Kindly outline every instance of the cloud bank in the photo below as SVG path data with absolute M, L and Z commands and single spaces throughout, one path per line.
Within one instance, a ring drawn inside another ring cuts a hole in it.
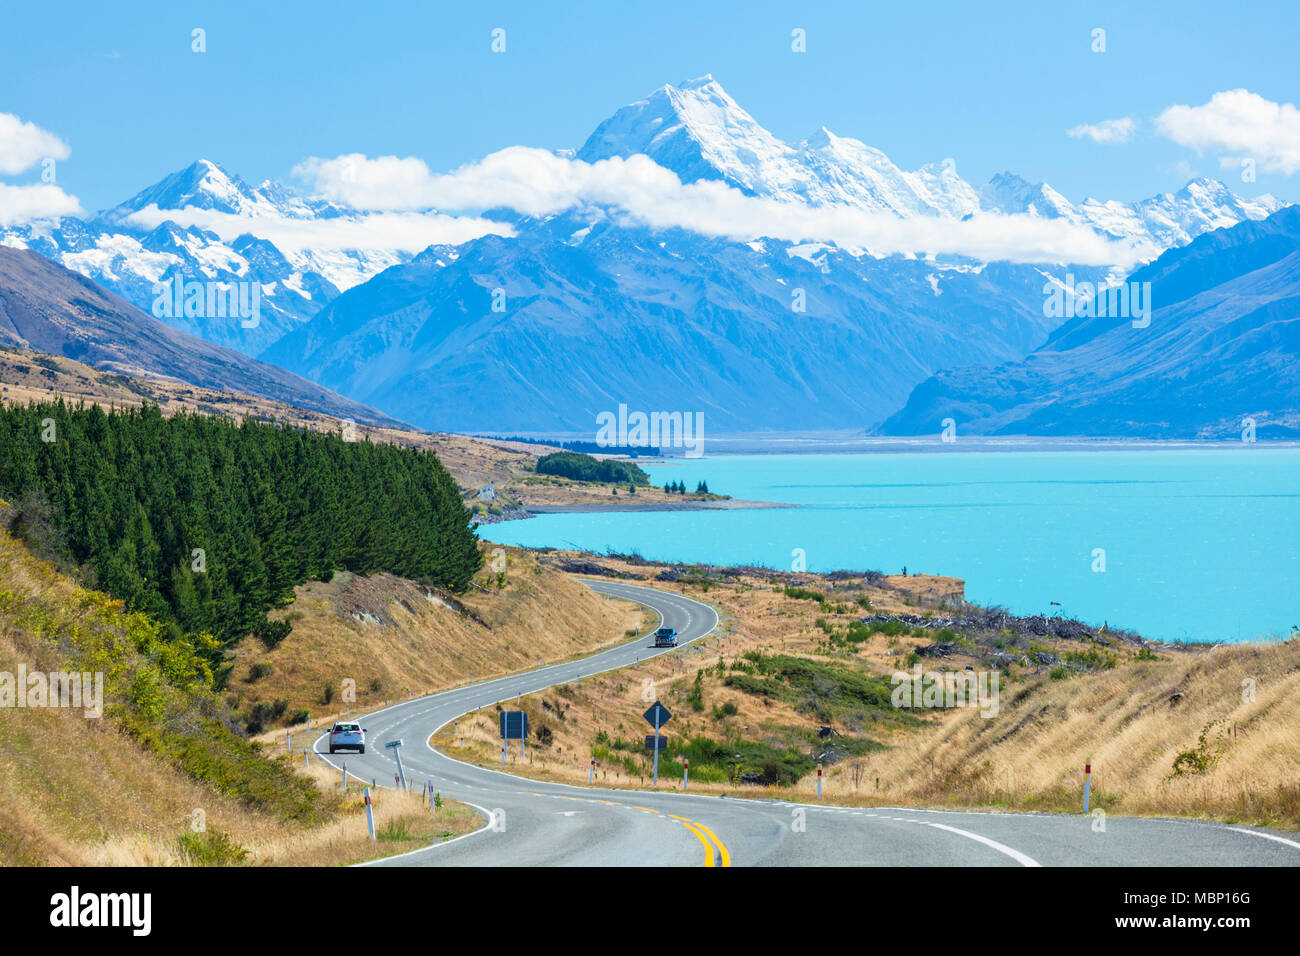
M 1292 175 L 1300 169 L 1300 111 L 1291 103 L 1278 104 L 1243 88 L 1215 93 L 1208 102 L 1199 106 L 1175 105 L 1164 110 L 1156 119 L 1156 128 L 1163 135 L 1177 143 L 1201 153 L 1208 152 L 1220 154 L 1220 162 L 1225 167 L 1239 165 L 1243 159 L 1254 159 L 1262 170 Z
M 22 173 L 47 157 L 58 160 L 67 159 L 71 152 L 69 146 L 56 136 L 30 122 L 25 123 L 14 114 L 0 113 L 0 174 L 11 175 Z
M 1099 144 L 1111 144 L 1128 142 L 1136 130 L 1136 121 L 1130 117 L 1121 118 L 1104 120 L 1096 124 L 1081 124 L 1067 130 L 1067 135 L 1073 138 L 1088 138 Z
M 417 253 L 434 244 L 457 245 L 488 234 L 513 236 L 513 229 L 507 225 L 476 217 L 459 217 L 427 212 L 398 212 L 314 220 L 277 216 L 243 216 L 195 207 L 180 209 L 161 209 L 152 204 L 127 216 L 125 222 L 149 230 L 168 220 L 183 227 L 193 226 L 214 232 L 227 243 L 247 233 L 269 241 L 282 251 L 288 253 L 310 250 L 356 249 L 361 250 L 396 250 Z
M 15 175 L 25 172 L 45 159 L 62 160 L 71 155 L 69 146 L 53 134 L 12 114 L 0 112 L 0 175 Z M 0 226 L 7 227 L 41 219 L 80 214 L 80 201 L 53 184 L 15 185 L 0 184 Z
M 1142 251 L 1104 239 L 1087 227 L 1025 215 L 978 213 L 960 221 L 935 217 L 901 218 L 842 205 L 808 205 L 750 196 L 724 183 L 706 180 L 684 185 L 677 176 L 644 155 L 585 162 L 540 149 L 518 146 L 506 148 L 445 174 L 434 173 L 419 159 L 350 154 L 331 159 L 311 158 L 295 167 L 294 174 L 308 183 L 318 196 L 360 209 L 388 212 L 434 208 L 447 211 L 477 211 L 504 206 L 527 216 L 546 216 L 586 207 L 610 208 L 630 223 L 658 229 L 679 228 L 707 236 L 739 240 L 767 237 L 795 242 L 823 241 L 876 254 L 960 255 L 985 260 L 1113 265 L 1130 265 L 1142 257 Z

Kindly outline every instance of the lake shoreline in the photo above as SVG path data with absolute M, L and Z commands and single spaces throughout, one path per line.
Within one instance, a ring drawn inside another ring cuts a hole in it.
M 501 515 L 476 515 L 473 524 L 478 525 L 499 524 L 504 522 L 524 520 L 542 515 L 626 513 L 638 513 L 777 509 L 800 508 L 801 504 L 730 499 L 696 501 L 606 504 L 544 505 L 505 508 Z

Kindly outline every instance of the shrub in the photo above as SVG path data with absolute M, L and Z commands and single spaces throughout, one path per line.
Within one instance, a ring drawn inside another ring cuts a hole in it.
M 248 682 L 254 682 L 273 673 L 274 669 L 272 664 L 268 662 L 257 662 L 250 667 L 249 675 L 247 679 Z
M 694 711 L 699 712 L 704 710 L 703 686 L 702 682 L 703 678 L 703 670 L 698 670 L 691 689 L 687 696 L 687 701 Z
M 222 866 L 239 865 L 247 859 L 250 852 L 237 844 L 224 832 L 217 830 L 210 830 L 202 832 L 187 832 L 181 835 L 176 842 L 181 855 L 190 866 Z
M 1213 721 L 1204 727 L 1199 735 L 1197 745 L 1190 749 L 1179 752 L 1173 762 L 1172 775 L 1176 776 L 1204 774 L 1216 765 L 1224 749 L 1222 729 L 1212 744 L 1209 739 L 1210 732 L 1219 721 Z

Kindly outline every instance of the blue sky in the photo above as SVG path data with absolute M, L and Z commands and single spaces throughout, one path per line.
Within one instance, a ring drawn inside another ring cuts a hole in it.
M 1173 104 L 1205 104 L 1215 92 L 1242 87 L 1278 103 L 1294 102 L 1297 88 L 1295 7 L 1282 3 L 1045 4 L 1001 4 L 995 13 L 978 4 L 748 3 L 569 3 L 550 11 L 538 3 L 59 3 L 10 5 L 0 43 L 0 109 L 60 136 L 72 152 L 58 167 L 58 183 L 91 210 L 111 205 L 202 155 L 253 181 L 282 178 L 304 157 L 346 154 L 417 156 L 439 172 L 511 145 L 576 148 L 603 117 L 665 83 L 711 72 L 740 104 L 777 135 L 796 142 L 822 126 L 880 148 L 905 169 L 952 156 L 962 177 L 979 184 L 1003 168 L 1050 183 L 1075 202 L 1087 196 L 1128 200 L 1179 187 L 1193 174 L 1222 178 L 1239 192 L 1300 199 L 1297 176 L 1261 171 L 1253 185 L 1206 155 L 1155 134 L 1151 119 Z M 1138 121 L 1130 142 L 1105 145 L 1065 135 L 1068 128 L 1121 117 Z M 206 29 L 207 53 L 190 52 L 192 28 Z M 490 52 L 490 31 L 506 29 L 506 53 Z M 791 52 L 791 29 L 806 30 L 807 53 Z M 1093 53 L 1091 31 L 1106 30 L 1106 53 Z M 0 180 L 17 185 L 40 177 L 34 168 Z

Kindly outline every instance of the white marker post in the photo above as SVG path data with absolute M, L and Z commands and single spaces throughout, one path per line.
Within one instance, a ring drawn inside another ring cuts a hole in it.
M 347 787 L 347 774 L 346 761 L 344 761 L 342 765 L 342 788 L 346 793 Z
M 291 751 L 291 731 L 286 730 L 286 749 Z
M 398 771 L 395 779 L 399 787 L 404 790 L 406 789 L 406 782 L 403 768 L 400 756 L 400 749 L 403 744 L 401 739 L 385 742 L 385 747 L 392 750 L 396 760 Z
M 369 835 L 373 842 L 377 841 L 371 801 L 370 791 L 367 787 L 364 791 L 364 796 L 366 813 Z
M 590 757 L 589 774 L 589 786 L 594 782 L 594 771 L 596 762 L 594 756 Z
M 689 758 L 684 758 L 683 786 L 683 790 L 689 789 L 688 788 Z
M 823 775 L 821 762 L 819 760 L 817 772 L 817 799 L 821 801 L 822 795 L 822 779 Z
M 503 738 L 501 749 L 501 764 L 504 769 L 506 765 L 506 742 Z
M 1089 811 L 1090 795 L 1090 787 L 1091 757 L 1089 757 L 1085 765 L 1085 779 L 1084 792 L 1083 811 L 1086 815 Z

